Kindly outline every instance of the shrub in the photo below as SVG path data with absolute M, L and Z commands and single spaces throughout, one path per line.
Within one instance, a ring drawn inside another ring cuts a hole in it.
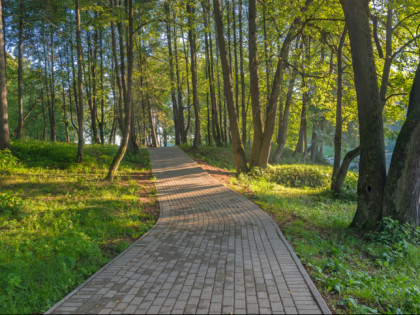
M 6 169 L 18 166 L 19 163 L 17 158 L 14 156 L 12 154 L 9 150 L 5 149 L 7 150 L 0 150 L 0 169 Z
M 272 181 L 285 186 L 297 188 L 307 187 L 316 188 L 329 186 L 331 175 L 331 170 L 329 167 L 312 165 L 298 164 L 292 165 L 283 165 L 272 167 L 268 167 L 267 169 L 255 168 L 251 171 L 250 175 L 257 178 L 262 177 L 270 181 Z

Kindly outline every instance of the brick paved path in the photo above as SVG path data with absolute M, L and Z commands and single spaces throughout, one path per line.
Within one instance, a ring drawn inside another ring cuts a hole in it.
M 294 313 L 317 314 L 330 312 L 296 256 L 271 218 L 251 202 L 221 184 L 206 173 L 193 161 L 179 149 L 174 147 L 149 150 L 161 208 L 160 220 L 149 232 L 46 313 L 220 313 Z

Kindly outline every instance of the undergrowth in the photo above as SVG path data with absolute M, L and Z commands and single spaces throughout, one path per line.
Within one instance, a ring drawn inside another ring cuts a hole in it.
M 140 203 L 138 194 L 156 194 L 153 190 L 140 186 L 136 180 L 130 179 L 130 174 L 149 173 L 150 167 L 147 151 L 143 150 L 136 155 L 127 156 L 121 164 L 116 181 L 112 183 L 103 181 L 109 164 L 117 150 L 117 146 L 88 145 L 85 150 L 84 162 L 80 164 L 75 163 L 77 148 L 75 144 L 51 143 L 35 141 L 12 142 L 11 151 L 0 151 L 0 255 L 0 313 L 39 313 L 44 312 L 116 255 L 153 226 L 157 217 L 154 197 L 149 199 L 148 203 Z
M 356 190 L 357 182 L 357 174 L 350 171 L 345 181 L 343 194 L 336 196 L 329 190 L 331 171 L 331 167 L 326 166 L 301 164 L 291 155 L 285 159 L 288 165 L 270 166 L 264 170 L 255 168 L 250 173 L 231 178 L 231 188 L 251 199 L 270 215 L 279 225 L 331 309 L 335 313 L 380 313 L 397 314 L 410 313 L 415 314 L 420 312 L 420 237 L 420 228 L 402 224 L 389 218 L 384 218 L 381 229 L 375 232 L 363 235 L 348 227 L 355 213 L 357 202 Z M 189 153 L 199 158 L 206 156 L 205 161 L 220 167 L 230 148 L 213 148 L 200 148 Z M 207 158 L 207 151 L 212 152 L 211 158 Z

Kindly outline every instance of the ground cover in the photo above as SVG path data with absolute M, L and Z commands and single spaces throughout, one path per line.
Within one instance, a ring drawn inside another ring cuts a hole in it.
M 77 147 L 71 144 L 26 141 L 12 143 L 11 150 L 13 154 L 0 151 L 0 313 L 40 313 L 45 311 L 152 227 L 158 216 L 157 200 L 147 151 L 143 150 L 136 155 L 128 155 L 121 164 L 116 181 L 112 183 L 102 181 L 117 147 L 113 146 L 87 145 L 83 164 L 74 163 L 76 157 Z
M 291 165 L 281 165 L 271 166 L 267 170 L 255 169 L 248 174 L 241 174 L 235 177 L 233 160 L 229 155 L 230 148 L 207 147 L 196 150 L 186 150 L 205 169 L 211 164 L 211 175 L 217 173 L 220 180 L 228 186 L 252 200 L 268 213 L 278 224 L 299 257 L 332 311 L 338 313 L 420 313 L 420 258 L 420 228 L 415 229 L 388 219 L 384 220 L 381 231 L 363 235 L 348 227 L 356 210 L 356 192 L 357 174 L 351 172 L 346 180 L 344 194 L 338 198 L 328 188 L 331 168 L 327 166 L 308 165 L 299 163 L 289 155 L 286 162 Z

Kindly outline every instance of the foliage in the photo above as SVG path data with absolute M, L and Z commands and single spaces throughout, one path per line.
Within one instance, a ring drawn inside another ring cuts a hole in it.
M 81 164 L 75 163 L 76 145 L 58 144 L 31 141 L 19 142 L 14 141 L 12 145 L 12 153 L 19 157 L 19 167 L 9 168 L 9 174 L 0 173 L 0 245 L 0 313 L 41 313 L 45 311 L 129 245 L 134 240 L 149 230 L 155 222 L 157 212 L 154 198 L 139 202 L 138 193 L 155 196 L 155 192 L 138 184 L 134 176 L 131 180 L 129 174 L 149 173 L 150 167 L 147 151 L 141 150 L 137 156 L 127 155 L 118 180 L 113 183 L 101 181 L 105 176 L 108 164 L 118 147 L 93 145 L 87 146 L 85 152 L 85 162 Z
M 288 187 L 301 188 L 308 187 L 312 188 L 323 187 L 323 188 L 328 187 L 331 177 L 331 167 L 310 165 L 294 164 L 292 165 L 281 165 L 265 169 L 256 168 L 251 171 L 250 175 L 256 177 L 264 177 L 268 180 Z
M 22 205 L 22 199 L 18 197 L 14 196 L 12 192 L 3 192 L 5 193 L 0 193 L 0 215 L 4 215 L 4 217 L 17 216 Z
M 12 155 L 11 151 L 6 149 L 7 150 L 0 150 L 0 171 L 4 171 L 8 169 L 9 168 L 13 168 L 18 166 L 18 159 L 13 155 Z

